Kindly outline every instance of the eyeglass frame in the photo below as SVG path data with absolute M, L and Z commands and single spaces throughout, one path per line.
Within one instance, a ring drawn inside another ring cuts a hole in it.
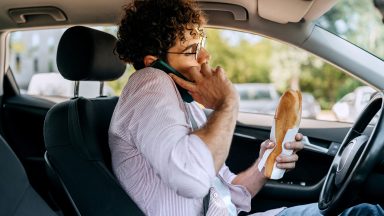
M 194 44 L 194 45 L 197 44 L 196 51 L 194 52 L 170 52 L 168 51 L 164 53 L 174 54 L 178 54 L 191 55 L 195 55 L 195 59 L 196 61 L 201 50 L 201 48 L 205 48 L 207 36 L 205 35 L 203 36 L 202 36 L 200 41 L 199 42 Z

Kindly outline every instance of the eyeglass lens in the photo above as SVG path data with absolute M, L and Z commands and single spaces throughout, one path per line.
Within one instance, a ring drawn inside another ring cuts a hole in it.
M 201 48 L 205 48 L 206 42 L 206 36 L 203 36 L 200 42 L 197 44 L 195 54 L 195 59 L 196 61 L 201 50 Z

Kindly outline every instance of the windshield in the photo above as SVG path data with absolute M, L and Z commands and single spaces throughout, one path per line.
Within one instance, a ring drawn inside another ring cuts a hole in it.
M 317 20 L 317 25 L 349 41 L 373 54 L 382 59 L 384 59 L 384 26 L 381 15 L 378 9 L 376 9 L 372 0 L 339 0 L 331 10 Z

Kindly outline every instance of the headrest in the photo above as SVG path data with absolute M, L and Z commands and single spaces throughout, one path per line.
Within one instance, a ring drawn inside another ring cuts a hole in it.
M 117 79 L 124 73 L 126 66 L 113 52 L 116 41 L 115 37 L 107 33 L 86 27 L 80 26 L 76 26 L 70 28 L 65 31 L 60 40 L 57 53 L 57 64 L 59 71 L 64 78 L 74 81 L 108 81 Z

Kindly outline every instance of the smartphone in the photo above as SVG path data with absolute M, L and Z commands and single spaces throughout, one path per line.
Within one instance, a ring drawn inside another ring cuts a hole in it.
M 185 80 L 189 81 L 188 79 L 179 72 L 165 62 L 159 59 L 157 60 L 151 64 L 151 67 L 159 69 L 163 71 L 168 74 L 171 73 L 172 73 L 181 78 Z M 183 88 L 176 84 L 178 90 L 184 102 L 190 103 L 193 101 L 194 101 L 192 97 L 188 92 L 187 90 Z

